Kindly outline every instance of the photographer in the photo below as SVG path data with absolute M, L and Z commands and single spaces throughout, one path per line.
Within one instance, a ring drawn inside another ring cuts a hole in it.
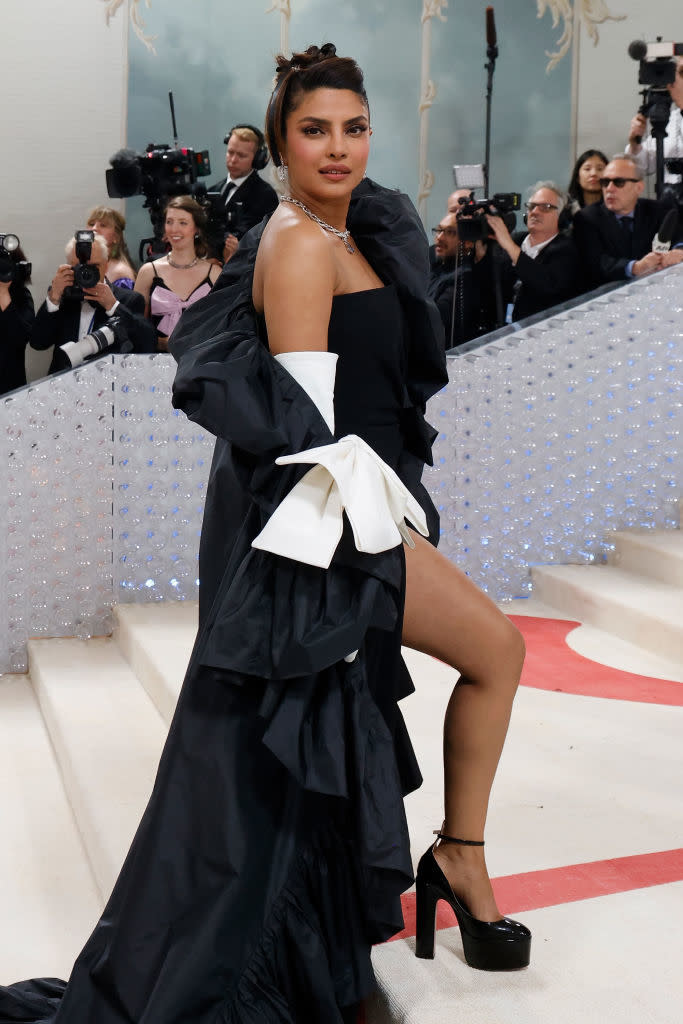
M 580 293 L 580 273 L 578 253 L 572 239 L 560 229 L 560 219 L 567 204 L 566 193 L 552 182 L 546 181 L 533 185 L 526 206 L 525 220 L 529 231 L 517 245 L 501 217 L 487 214 L 487 219 L 492 235 L 504 253 L 502 269 L 506 301 L 512 305 L 511 320 L 517 321 L 575 297 Z
M 83 362 L 80 356 L 91 358 L 116 352 L 152 352 L 156 350 L 155 328 L 144 318 L 144 299 L 136 293 L 110 284 L 105 275 L 109 257 L 106 240 L 92 231 L 79 231 L 66 245 L 66 262 L 58 267 L 49 289 L 47 298 L 37 313 L 30 347 L 39 350 L 55 347 L 49 373 Z M 112 342 L 102 350 L 96 351 L 87 341 L 82 352 L 76 352 L 76 362 L 65 356 L 62 346 L 76 342 L 82 342 L 95 331 L 106 326 L 115 315 L 118 328 Z
M 26 384 L 25 363 L 25 349 L 29 340 L 34 320 L 34 306 L 32 297 L 27 286 L 30 282 L 30 265 L 26 261 L 17 236 L 0 234 L 0 394 L 4 394 Z
M 632 157 L 617 155 L 608 164 L 601 179 L 603 202 L 581 209 L 574 218 L 574 235 L 591 288 L 612 281 L 622 281 L 647 274 L 683 261 L 683 249 L 675 247 L 681 242 L 680 227 L 673 226 L 669 242 L 674 245 L 666 251 L 655 251 L 655 236 L 659 237 L 659 233 L 672 208 L 666 202 L 641 198 L 644 187 L 641 172 Z
M 683 159 L 683 58 L 679 57 L 674 59 L 676 64 L 675 80 L 666 86 L 672 101 L 671 110 L 666 130 L 663 152 L 664 159 L 676 158 Z M 656 140 L 650 132 L 646 134 L 648 122 L 644 114 L 638 113 L 632 118 L 628 142 L 625 153 L 634 160 L 642 176 L 654 174 L 656 169 Z M 683 175 L 669 171 L 665 165 L 664 182 L 668 184 L 682 183 Z
M 208 192 L 221 193 L 222 209 L 228 228 L 221 253 L 212 252 L 226 263 L 237 249 L 239 238 L 278 207 L 278 197 L 276 191 L 256 172 L 266 166 L 268 156 L 263 134 L 254 126 L 246 124 L 235 125 L 226 137 L 226 161 L 227 177 L 209 187 Z
M 491 280 L 491 268 L 486 245 L 483 241 L 463 242 L 459 238 L 457 213 L 453 211 L 443 215 L 437 227 L 431 229 L 434 237 L 434 255 L 431 266 L 428 294 L 437 307 L 445 329 L 446 348 L 454 348 L 490 330 L 495 324 L 495 310 L 492 305 L 493 295 Z M 471 198 L 468 191 L 466 199 Z

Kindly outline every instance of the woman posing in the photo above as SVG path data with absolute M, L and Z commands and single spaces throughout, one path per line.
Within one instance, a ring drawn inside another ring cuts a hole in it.
M 136 274 L 131 256 L 125 241 L 124 233 L 126 224 L 125 217 L 118 211 L 112 208 L 104 206 L 98 206 L 91 211 L 88 217 L 87 226 L 104 237 L 107 243 L 109 254 L 109 260 L 105 274 L 107 278 L 113 285 L 132 290 L 134 287 Z
M 135 281 L 135 289 L 145 297 L 146 315 L 152 319 L 157 329 L 159 351 L 167 351 L 169 337 L 185 309 L 208 294 L 220 273 L 221 267 L 207 260 L 208 246 L 205 238 L 206 216 L 200 204 L 190 196 L 176 196 L 166 206 L 164 239 L 171 248 L 167 255 L 142 266 Z
M 0 1020 L 125 1024 L 343 1024 L 374 986 L 369 948 L 402 928 L 400 897 L 413 878 L 402 796 L 421 781 L 396 701 L 411 689 L 400 654 L 402 641 L 458 667 L 462 674 L 447 711 L 444 740 L 446 796 L 444 826 L 418 867 L 418 956 L 432 956 L 436 900 L 449 901 L 459 917 L 467 961 L 480 968 L 509 969 L 528 964 L 530 935 L 523 925 L 499 917 L 481 848 L 488 802 L 523 658 L 522 640 L 507 618 L 423 537 L 438 534 L 438 516 L 419 480 L 435 434 L 423 421 L 425 403 L 446 381 L 442 331 L 436 309 L 425 299 L 428 276 L 427 242 L 416 212 L 406 198 L 364 179 L 371 132 L 361 70 L 328 44 L 278 61 L 278 80 L 268 111 L 268 136 L 275 165 L 288 169 L 288 194 L 267 225 L 246 234 L 214 293 L 188 311 L 171 344 L 179 364 L 173 402 L 217 437 L 201 540 L 199 630 L 153 794 L 105 913 L 75 965 L 69 984 L 46 980 L 0 990 Z

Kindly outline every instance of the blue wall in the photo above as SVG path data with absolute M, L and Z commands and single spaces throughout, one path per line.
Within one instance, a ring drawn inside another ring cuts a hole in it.
M 173 89 L 180 141 L 197 149 L 209 148 L 214 171 L 210 181 L 224 177 L 224 134 L 234 122 L 247 121 L 262 125 L 280 39 L 280 14 L 266 12 L 267 0 L 155 0 L 144 15 L 158 55 L 153 56 L 131 32 L 128 128 L 128 144 L 142 151 L 148 142 L 172 142 L 167 93 Z M 418 108 L 421 69 L 422 0 L 291 0 L 290 42 L 295 49 L 332 39 L 341 54 L 354 56 L 365 70 L 374 134 L 369 174 L 383 183 L 401 188 L 416 200 L 418 185 Z M 554 48 L 557 33 L 548 16 L 538 21 L 534 0 L 497 6 L 496 17 L 500 52 L 494 83 L 492 132 L 491 191 L 523 190 L 538 178 L 556 178 L 564 184 L 569 178 L 570 86 L 571 65 L 569 56 L 549 76 L 545 74 L 546 51 Z M 428 165 L 437 179 L 429 202 L 428 223 L 439 219 L 452 186 L 452 164 L 482 162 L 484 151 L 485 77 L 484 3 L 450 0 L 445 23 L 433 18 L 430 75 L 439 90 L 430 114 Z M 138 197 L 127 201 L 130 243 L 150 233 L 149 219 Z

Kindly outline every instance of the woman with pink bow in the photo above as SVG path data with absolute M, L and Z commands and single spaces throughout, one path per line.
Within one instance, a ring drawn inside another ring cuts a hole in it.
M 145 297 L 146 315 L 152 319 L 157 329 L 159 351 L 167 351 L 168 339 L 185 309 L 210 292 L 221 270 L 220 266 L 206 259 L 208 248 L 205 237 L 206 216 L 200 204 L 189 195 L 170 198 L 165 211 L 165 239 L 171 250 L 163 257 L 143 265 L 137 275 L 135 289 Z

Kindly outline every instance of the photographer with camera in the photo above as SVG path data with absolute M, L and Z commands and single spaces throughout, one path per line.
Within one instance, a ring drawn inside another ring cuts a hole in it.
M 156 350 L 155 328 L 144 318 L 144 299 L 136 293 L 110 284 L 105 275 L 109 257 L 108 247 L 105 239 L 91 230 L 79 230 L 66 246 L 66 262 L 58 267 L 47 295 L 36 316 L 30 347 L 40 351 L 55 346 L 49 373 L 81 364 L 84 360 L 115 352 L 152 352 Z M 96 338 L 101 329 L 106 332 Z
M 672 59 L 675 66 L 674 80 L 667 83 L 665 87 L 670 97 L 671 107 L 663 143 L 664 168 L 663 181 L 668 184 L 682 184 L 683 175 L 668 168 L 665 161 L 672 159 L 683 160 L 683 56 Z M 648 131 L 648 118 L 642 108 L 631 121 L 630 130 L 625 153 L 634 160 L 642 176 L 652 175 L 656 170 L 656 140 L 651 130 Z M 655 93 L 664 91 L 652 89 L 649 96 Z M 651 104 L 645 103 L 646 108 Z
M 481 240 L 474 242 L 464 242 L 459 238 L 457 212 L 461 207 L 455 204 L 455 209 L 445 214 L 432 232 L 434 238 L 433 259 L 430 252 L 431 265 L 428 295 L 436 305 L 444 325 L 446 348 L 454 348 L 492 329 L 495 324 L 490 262 L 486 243 Z M 461 190 L 464 204 L 471 200 L 470 190 Z
M 683 261 L 683 249 L 677 247 L 682 240 L 675 208 L 666 202 L 641 198 L 644 187 L 642 174 L 633 157 L 617 154 L 607 165 L 600 180 L 603 196 L 601 203 L 585 207 L 575 215 L 573 230 L 590 289 L 611 281 L 622 281 L 647 274 Z
M 573 241 L 560 227 L 560 220 L 567 205 L 567 194 L 553 182 L 541 181 L 531 187 L 524 218 L 529 230 L 518 245 L 512 237 L 502 217 L 486 213 L 491 235 L 504 253 L 502 270 L 505 299 L 512 309 L 508 319 L 517 321 L 575 297 L 581 292 L 580 281 L 579 256 Z
M 16 235 L 0 233 L 0 395 L 26 384 L 25 363 L 25 352 L 34 321 L 34 306 L 31 294 L 27 286 L 30 282 L 31 264 L 27 262 Z
M 265 167 L 269 158 L 263 133 L 251 124 L 240 124 L 233 127 L 225 137 L 227 177 L 209 187 L 209 193 L 219 194 L 213 205 L 213 217 L 222 224 L 223 245 L 221 251 L 215 243 L 212 254 L 226 263 L 235 252 L 242 235 L 276 209 L 278 205 L 277 193 L 257 172 Z

